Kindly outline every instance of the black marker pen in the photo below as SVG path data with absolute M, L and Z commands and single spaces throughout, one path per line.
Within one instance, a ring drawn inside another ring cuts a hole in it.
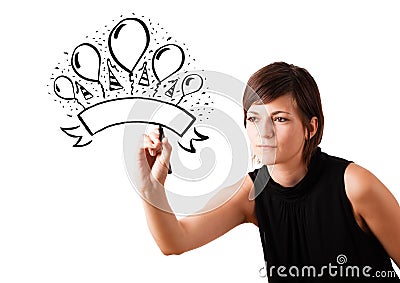
M 159 127 L 159 138 L 162 143 L 162 139 L 164 138 L 164 133 L 163 128 L 160 124 Z M 171 164 L 169 162 L 168 167 L 168 174 L 171 174 L 172 172 Z

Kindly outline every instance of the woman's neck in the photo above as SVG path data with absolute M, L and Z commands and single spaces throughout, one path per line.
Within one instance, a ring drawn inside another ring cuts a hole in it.
M 279 184 L 284 187 L 293 187 L 297 184 L 303 179 L 307 172 L 307 167 L 304 162 L 302 157 L 298 158 L 294 158 L 287 162 L 268 166 L 268 170 L 273 180 Z

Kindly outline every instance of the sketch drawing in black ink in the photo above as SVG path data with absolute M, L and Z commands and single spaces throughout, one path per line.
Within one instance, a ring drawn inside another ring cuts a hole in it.
M 99 80 L 100 68 L 101 61 L 100 54 L 96 47 L 89 43 L 83 43 L 76 47 L 72 55 L 71 61 L 71 65 L 76 74 L 82 78 L 86 80 L 99 83 L 102 89 L 104 99 L 104 90 L 102 85 Z
M 147 62 L 144 62 L 142 67 L 138 70 L 141 71 L 142 71 L 142 73 L 140 77 L 139 83 L 138 84 L 142 86 L 148 86 L 150 85 L 149 80 L 147 68 Z
M 172 85 L 165 93 L 166 96 L 171 97 L 173 96 L 174 92 L 178 79 L 175 79 L 167 82 L 172 83 Z
M 203 80 L 201 76 L 197 74 L 191 74 L 189 75 L 188 75 L 183 79 L 181 88 L 182 90 L 182 95 L 180 99 L 177 104 L 179 104 L 185 96 L 187 96 L 198 91 L 202 88 L 203 84 Z
M 192 138 L 190 141 L 190 148 L 187 148 L 183 146 L 180 142 L 178 142 L 179 146 L 186 151 L 192 153 L 196 153 L 196 150 L 193 144 L 193 141 L 203 141 L 208 139 L 210 137 L 200 134 L 194 127 L 194 133 L 199 137 L 197 138 Z
M 175 44 L 168 44 L 163 46 L 156 50 L 153 56 L 152 61 L 152 65 L 153 71 L 157 79 L 160 83 L 168 78 L 177 72 L 181 69 L 184 63 L 185 59 L 185 55 L 182 48 Z
M 123 87 L 119 82 L 115 75 L 114 74 L 112 70 L 116 67 L 114 67 L 112 66 L 110 61 L 111 60 L 107 59 L 107 64 L 109 75 L 109 90 L 111 91 L 123 89 Z
M 74 126 L 76 127 L 65 128 L 61 127 L 61 130 L 67 135 L 73 138 L 77 138 L 78 139 L 75 144 L 74 147 L 82 147 L 87 145 L 91 143 L 93 141 L 91 140 L 83 140 L 84 136 L 82 135 L 75 135 L 74 132 L 77 132 L 80 127 L 81 129 L 81 126 Z
M 158 100 L 151 98 L 127 97 L 107 101 L 91 106 L 78 114 L 78 118 L 81 123 L 82 127 L 77 127 L 63 128 L 64 133 L 67 128 L 69 136 L 76 138 L 80 138 L 74 146 L 81 147 L 89 144 L 87 141 L 91 140 L 94 135 L 108 128 L 118 125 L 129 123 L 144 123 L 156 125 L 161 125 L 182 137 L 193 124 L 197 120 L 195 116 L 185 109 L 181 107 L 168 102 Z M 179 115 L 179 120 L 174 120 L 170 117 L 175 117 Z M 81 143 L 82 137 L 86 143 Z M 159 115 L 153 115 L 158 111 Z M 171 121 L 166 124 L 165 121 Z
M 203 80 L 200 74 L 186 74 L 189 70 L 189 66 L 194 68 L 194 60 L 183 46 L 175 40 L 162 28 L 144 17 L 128 16 L 117 21 L 117 23 L 96 32 L 95 36 L 86 36 L 84 42 L 73 48 L 71 52 L 63 52 L 69 59 L 58 65 L 51 79 L 53 83 L 53 91 L 49 94 L 55 94 L 59 103 L 70 112 L 66 114 L 69 126 L 61 126 L 61 131 L 76 140 L 74 147 L 83 147 L 90 144 L 94 135 L 99 132 L 112 126 L 136 122 L 161 125 L 181 136 L 198 120 L 200 91 L 203 85 Z M 155 120 L 149 113 L 147 118 L 142 113 L 135 117 L 127 118 L 131 108 L 140 107 L 150 113 L 154 110 L 154 105 L 169 110 L 165 113 L 176 113 L 180 111 L 188 117 L 184 129 L 176 129 L 171 125 L 163 124 L 162 120 L 172 120 L 162 115 Z M 204 105 L 211 102 L 211 96 L 200 98 Z M 190 96 L 198 91 L 199 97 Z M 178 71 L 186 71 L 183 75 Z M 65 102 L 71 104 L 66 107 Z
M 77 94 L 81 93 L 85 100 L 89 100 L 89 99 L 93 98 L 93 95 L 85 88 L 83 86 L 77 82 L 75 82 L 76 84 L 76 92 Z M 84 106 L 81 107 L 85 108 Z
M 75 96 L 74 87 L 72 82 L 71 79 L 63 75 L 61 75 L 55 79 L 53 85 L 54 89 L 54 93 L 60 98 L 67 101 L 71 100 L 77 103 L 83 107 Z
M 129 178 L 133 181 L 131 169 L 135 167 L 131 162 L 133 154 L 129 151 L 133 148 L 127 129 L 134 129 L 134 136 L 143 132 L 151 125 L 159 128 L 160 132 L 165 133 L 174 149 L 169 163 L 174 168 L 172 178 L 184 183 L 174 188 L 190 187 L 200 195 L 201 201 L 184 199 L 182 207 L 175 207 L 178 214 L 188 214 L 187 208 L 194 209 L 210 197 L 211 192 L 203 193 L 204 188 L 211 187 L 199 184 L 199 188 L 184 182 L 197 182 L 211 180 L 212 175 L 218 183 L 217 189 L 231 181 L 247 168 L 246 158 L 241 155 L 248 153 L 241 150 L 246 140 L 237 138 L 240 127 L 236 126 L 229 114 L 232 108 L 238 108 L 241 92 L 229 87 L 240 85 L 230 77 L 226 77 L 216 72 L 200 70 L 195 67 L 197 63 L 183 43 L 177 41 L 157 23 L 143 17 L 130 14 L 113 20 L 111 24 L 103 25 L 91 35 L 84 37 L 79 45 L 66 47 L 61 59 L 52 72 L 49 85 L 49 94 L 56 104 L 60 105 L 65 116 L 60 123 L 61 132 L 73 141 L 72 146 L 78 148 L 93 146 L 96 138 L 102 136 L 97 134 L 113 127 L 124 125 L 124 155 Z M 185 162 L 194 162 L 201 160 L 198 168 L 189 167 Z M 237 92 L 236 99 L 220 96 L 221 93 L 231 94 Z M 228 154 L 233 158 L 217 163 Z M 242 152 L 237 158 L 232 155 L 232 151 Z M 229 172 L 229 161 L 236 170 Z M 226 180 L 218 184 L 224 176 L 228 176 Z M 171 194 L 180 194 L 171 190 Z M 130 141 L 125 143 L 125 136 Z
M 108 43 L 110 53 L 115 62 L 129 74 L 129 79 L 133 82 L 134 77 L 133 72 L 136 66 L 148 48 L 150 40 L 150 33 L 145 23 L 141 20 L 137 18 L 128 18 L 119 22 L 112 30 L 109 36 Z

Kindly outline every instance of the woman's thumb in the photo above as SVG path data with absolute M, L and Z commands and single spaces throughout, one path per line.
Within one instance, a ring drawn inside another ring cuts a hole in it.
M 167 165 L 169 165 L 172 148 L 171 144 L 169 142 L 167 137 L 164 137 L 161 142 L 162 142 L 162 146 L 161 157 L 163 162 Z

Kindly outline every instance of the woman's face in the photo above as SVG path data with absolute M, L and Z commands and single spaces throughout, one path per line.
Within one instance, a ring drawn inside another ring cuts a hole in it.
M 266 165 L 281 164 L 296 160 L 302 160 L 302 153 L 306 136 L 306 130 L 302 123 L 299 112 L 290 94 L 286 94 L 266 104 L 253 104 L 248 110 L 246 119 L 247 121 L 246 129 L 254 153 L 258 158 L 262 164 Z

